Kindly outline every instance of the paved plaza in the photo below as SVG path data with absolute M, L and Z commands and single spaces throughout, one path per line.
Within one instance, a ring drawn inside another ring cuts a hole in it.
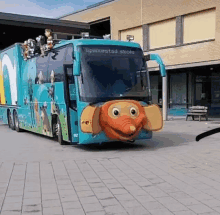
M 134 144 L 120 143 L 110 143 L 102 145 L 78 146 L 69 145 L 61 146 L 55 141 L 49 138 L 27 132 L 18 133 L 8 129 L 7 125 L 0 125 L 0 215 L 79 215 L 83 214 L 90 215 L 115 214 L 122 215 L 126 214 L 141 215 L 192 215 L 196 214 L 203 215 L 213 215 L 220 214 L 220 133 L 205 138 L 196 143 L 195 138 L 200 133 L 220 126 L 220 120 L 200 121 L 186 121 L 182 119 L 173 119 L 165 123 L 163 131 L 155 132 L 152 140 L 138 141 Z

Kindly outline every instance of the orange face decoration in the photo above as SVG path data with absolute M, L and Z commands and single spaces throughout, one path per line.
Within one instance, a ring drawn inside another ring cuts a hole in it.
M 97 134 L 103 131 L 110 139 L 115 140 L 126 141 L 134 139 L 139 133 L 143 129 L 150 131 L 154 131 L 162 129 L 163 124 L 162 117 L 160 109 L 157 105 L 143 106 L 138 101 L 130 100 L 117 100 L 106 102 L 102 107 L 88 106 L 83 110 L 81 117 L 81 130 L 86 133 L 90 133 Z

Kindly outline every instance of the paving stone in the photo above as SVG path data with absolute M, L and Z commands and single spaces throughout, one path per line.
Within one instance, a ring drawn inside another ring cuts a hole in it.
M 176 204 L 164 204 L 165 207 L 172 212 L 181 211 L 189 209 L 183 205 L 179 203 L 174 203 Z
M 110 190 L 106 187 L 94 187 L 96 188 L 92 188 L 92 190 L 94 193 L 103 192 L 107 192 Z
M 22 196 L 23 194 L 23 190 L 18 190 L 20 191 L 17 190 L 15 191 L 7 191 L 6 195 L 7 197 L 12 196 Z
M 189 198 L 192 197 L 187 194 L 183 192 L 170 192 L 169 194 L 171 197 L 180 199 L 183 198 Z
M 174 199 L 175 198 L 169 197 L 161 197 L 159 198 L 155 198 L 156 200 L 160 202 L 160 203 L 164 205 L 169 204 L 176 204 L 179 202 Z
M 103 209 L 102 211 L 90 212 L 86 213 L 86 215 L 106 215 L 106 213 Z
M 17 197 L 14 196 L 12 197 L 6 197 L 4 201 L 4 204 L 17 203 L 21 203 L 22 201 L 22 196 L 15 196 Z
M 128 191 L 126 189 L 122 188 L 114 188 L 109 190 L 111 191 L 113 195 L 118 194 L 128 194 Z
M 101 200 L 106 199 L 112 198 L 113 197 L 112 193 L 108 192 L 104 192 L 106 193 L 97 193 L 95 194 L 97 198 Z
M 30 205 L 41 204 L 41 200 L 42 202 L 41 198 L 30 198 L 26 199 L 23 199 L 23 205 Z
M 199 204 L 197 205 L 193 205 L 187 206 L 189 209 L 196 213 L 202 213 L 213 212 L 213 210 L 207 206 L 203 204 Z
M 98 203 L 99 202 L 97 198 L 94 196 L 90 197 L 80 198 L 80 202 L 83 204 L 81 205 L 93 203 Z
M 43 215 L 42 212 L 42 211 L 38 212 L 31 213 L 31 215 Z M 30 215 L 30 212 L 22 212 L 22 215 Z
M 73 209 L 82 208 L 81 203 L 78 201 L 73 201 L 71 202 L 62 202 L 62 206 L 64 210 L 67 209 Z
M 210 199 L 208 200 L 203 200 L 199 201 L 211 208 L 216 207 L 220 207 L 220 201 L 215 199 Z
M 120 194 L 114 195 L 119 201 L 122 200 L 132 200 L 135 198 L 133 196 L 128 193 L 126 194 L 122 194 L 118 195 Z
M 61 202 L 67 202 L 74 201 L 78 201 L 78 197 L 75 195 L 70 195 L 66 196 L 61 196 L 61 199 L 60 197 Z
M 83 209 L 79 208 L 75 209 L 69 209 L 64 211 L 64 215 L 85 215 L 85 213 Z
M 86 185 L 82 186 L 76 186 L 75 189 L 77 192 L 84 191 L 91 191 L 91 190 L 90 186 Z
M 92 191 L 79 191 L 81 192 L 77 192 L 77 195 L 80 197 L 78 198 L 83 198 L 95 196 L 95 193 Z
M 134 197 L 141 203 L 144 204 L 146 202 L 151 202 L 156 200 L 151 196 L 149 195 L 144 195 L 142 196 L 138 196 Z
M 30 213 L 41 212 L 42 210 L 41 204 L 34 204 L 32 205 L 24 205 L 22 208 L 22 212 L 28 213 L 26 212 Z
M 99 200 L 102 206 L 105 206 L 103 207 L 107 206 L 116 205 L 120 203 L 114 198 L 108 198 L 110 199 Z
M 49 208 L 43 208 L 43 215 L 63 215 L 63 212 L 61 207 L 53 207 Z
M 61 196 L 65 196 L 76 195 L 76 192 L 75 191 L 71 189 L 72 190 L 59 190 L 59 195 Z
M 191 196 L 197 200 L 199 201 L 204 200 L 214 199 L 213 198 L 213 197 L 204 193 L 200 192 L 202 193 L 198 193 L 190 194 L 190 196 Z
M 161 209 L 149 210 L 150 214 L 155 215 L 173 215 L 173 213 L 168 210 L 164 208 L 165 209 Z
M 24 190 L 25 194 L 27 192 L 40 192 L 41 189 L 40 186 L 36 185 L 37 186 L 26 186 L 25 184 L 25 189 Z M 22 188 L 22 190 L 23 190 L 23 189 Z
M 41 192 L 45 194 L 47 194 L 58 193 L 58 192 L 57 188 L 53 189 L 54 188 L 50 189 L 51 188 L 47 189 L 42 189 Z
M 203 213 L 200 215 L 219 215 L 219 213 L 217 212 L 211 212 L 207 213 Z
M 21 211 L 21 203 L 9 203 L 11 204 L 7 203 L 3 205 L 2 210 L 3 211 L 7 211 L 16 210 Z
M 68 185 L 64 184 L 65 185 L 62 184 L 60 185 L 58 185 L 58 190 L 66 190 L 73 189 L 73 186 L 72 185 Z
M 103 210 L 103 208 L 101 204 L 99 203 L 91 203 L 89 204 L 84 204 L 82 205 L 84 210 L 86 213 L 91 212 L 99 211 Z
M 25 192 L 24 195 L 24 199 L 29 198 L 41 198 L 41 193 L 39 192 Z
M 20 215 L 21 213 L 21 211 L 3 211 L 2 210 L 1 215 Z
M 42 204 L 43 208 L 52 207 L 61 207 L 61 203 L 59 199 L 55 200 L 48 200 L 42 201 Z
M 187 211 L 182 211 L 174 212 L 175 215 L 195 215 L 197 214 L 189 210 L 185 210 Z M 202 213 L 202 215 L 203 215 L 203 214 Z
M 104 209 L 108 215 L 108 213 L 113 213 L 113 214 L 117 213 L 122 214 L 122 213 L 126 213 L 126 210 L 120 205 L 115 205 L 111 206 L 106 206 Z
M 220 213 L 220 207 L 213 207 L 212 209 Z
M 161 209 L 162 209 L 165 207 L 160 203 L 156 201 L 149 201 L 151 202 L 146 202 L 142 205 L 148 210 Z
M 54 193 L 55 194 L 42 194 L 42 198 L 43 202 L 45 200 L 54 200 L 59 199 L 59 198 L 58 194 Z
M 104 183 L 100 182 L 92 182 L 88 184 L 90 185 L 89 186 L 92 188 L 96 188 L 97 186 L 97 188 L 102 187 L 106 187 Z
M 182 198 L 178 199 L 177 197 L 177 200 L 181 203 L 186 206 L 191 205 L 195 205 L 201 203 L 193 198 Z
M 136 207 L 132 207 L 126 208 L 126 212 L 127 211 L 129 215 L 138 215 L 136 214 L 141 215 L 150 215 L 150 211 L 149 213 L 144 207 L 140 206 Z

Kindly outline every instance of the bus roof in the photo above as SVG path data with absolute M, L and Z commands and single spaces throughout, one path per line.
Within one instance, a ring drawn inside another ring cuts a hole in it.
M 72 40 L 63 40 L 58 43 L 60 44 L 56 44 L 54 47 L 54 48 L 58 48 L 58 47 L 72 43 L 74 46 L 85 45 L 110 45 L 123 46 L 132 47 L 141 48 L 140 44 L 133 42 L 120 41 L 114 40 L 95 39 L 74 39 Z

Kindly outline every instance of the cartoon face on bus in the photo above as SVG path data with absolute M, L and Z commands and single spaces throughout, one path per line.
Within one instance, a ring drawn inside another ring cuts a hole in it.
M 142 106 L 140 102 L 131 100 L 115 100 L 104 103 L 101 107 L 91 106 L 87 106 L 83 111 L 81 117 L 81 129 L 84 133 L 88 133 L 97 134 L 104 130 L 107 137 L 113 140 L 127 141 L 135 138 L 139 133 L 143 129 L 149 131 L 156 131 L 162 129 L 163 123 L 162 117 L 160 109 L 157 105 Z

